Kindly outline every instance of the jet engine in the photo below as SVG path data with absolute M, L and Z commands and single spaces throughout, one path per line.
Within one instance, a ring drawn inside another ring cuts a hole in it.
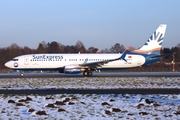
M 67 65 L 69 66 L 65 66 L 64 69 L 64 73 L 67 74 L 77 74 L 82 72 L 82 70 L 80 66 L 76 65 Z

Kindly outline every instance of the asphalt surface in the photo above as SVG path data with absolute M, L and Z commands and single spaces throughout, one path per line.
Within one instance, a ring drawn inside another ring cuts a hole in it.
M 32 89 L 33 90 L 27 90 L 21 89 L 19 90 L 0 90 L 0 94 L 39 94 L 43 95 L 52 94 L 180 94 L 180 89 L 40 89 L 36 90 Z
M 98 73 L 93 73 L 93 76 L 90 77 L 180 77 L 180 72 L 106 72 L 100 73 L 96 72 Z M 69 77 L 84 77 L 83 74 L 71 74 L 55 73 L 24 73 L 24 78 L 48 78 Z M 0 78 L 21 78 L 20 73 L 0 73 Z
M 180 94 L 180 89 L 173 89 L 175 88 L 170 89 L 166 89 L 160 88 L 162 89 L 35 89 L 27 90 L 23 89 L 13 90 L 0 90 L 0 94 L 45 94 L 43 95 L 52 94 Z M 180 72 L 108 72 L 106 73 L 94 73 L 92 77 L 180 77 Z M 83 74 L 68 74 L 50 73 L 25 73 L 23 77 L 26 78 L 49 78 L 68 77 L 72 78 L 77 77 L 84 77 Z M 20 73 L 0 73 L 0 78 L 21 78 Z

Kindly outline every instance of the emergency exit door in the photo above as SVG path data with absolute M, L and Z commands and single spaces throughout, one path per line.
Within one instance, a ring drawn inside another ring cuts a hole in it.
M 137 56 L 137 65 L 140 65 L 141 63 L 141 57 L 139 56 Z

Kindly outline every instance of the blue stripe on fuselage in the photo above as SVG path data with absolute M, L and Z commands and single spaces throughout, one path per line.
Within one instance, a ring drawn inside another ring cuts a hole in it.
M 129 51 L 128 52 L 127 54 L 138 55 L 140 55 L 144 57 L 145 59 L 145 63 L 142 65 L 146 65 L 159 61 L 161 58 L 162 57 L 150 58 L 154 56 L 161 55 L 159 53 L 161 52 L 158 50 L 156 51 L 152 51 L 150 54 L 146 53 L 137 53 Z
M 156 56 L 158 54 L 152 54 L 148 55 L 142 55 L 144 56 L 146 61 L 145 62 L 143 65 L 147 65 L 158 61 L 162 58 L 161 57 L 151 58 L 152 56 Z
M 15 68 L 13 70 L 17 71 L 15 70 L 23 71 L 41 71 L 39 70 L 48 71 L 57 71 L 65 68 Z

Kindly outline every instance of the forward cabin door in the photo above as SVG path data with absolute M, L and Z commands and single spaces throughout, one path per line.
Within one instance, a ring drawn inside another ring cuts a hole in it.
M 30 57 L 26 56 L 24 58 L 24 63 L 25 65 L 29 65 L 29 58 Z

